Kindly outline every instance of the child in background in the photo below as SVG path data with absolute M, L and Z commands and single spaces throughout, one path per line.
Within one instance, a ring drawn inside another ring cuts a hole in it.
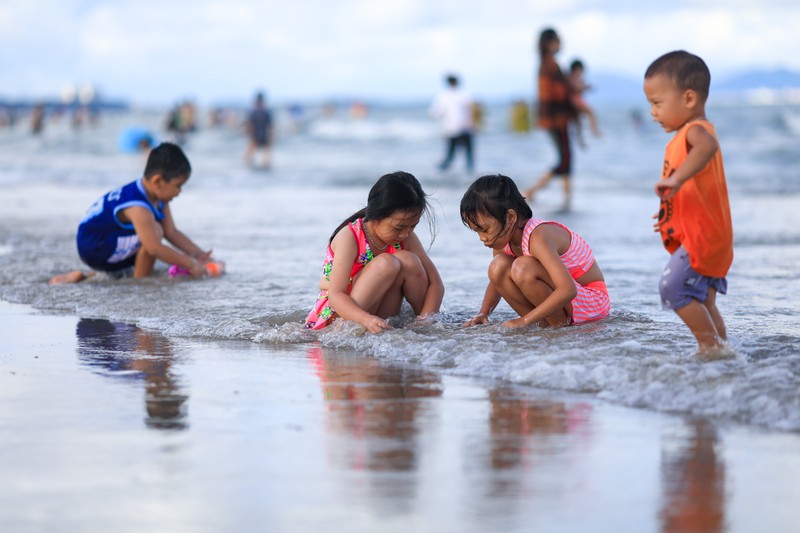
M 492 248 L 494 256 L 488 270 L 489 282 L 478 314 L 467 322 L 466 326 L 487 323 L 492 312 L 502 297 L 521 317 L 502 323 L 507 328 L 517 328 L 538 324 L 543 327 L 556 327 L 602 319 L 610 313 L 610 301 L 603 275 L 588 244 L 578 235 L 562 224 L 533 218 L 532 210 L 512 180 L 504 175 L 482 176 L 472 184 L 462 198 L 460 209 L 463 223 L 477 233 L 486 247 Z
M 99 198 L 88 210 L 78 228 L 77 241 L 79 256 L 94 272 L 73 271 L 53 277 L 50 284 L 79 282 L 94 275 L 96 271 L 104 271 L 118 278 L 132 265 L 134 278 L 146 277 L 152 273 L 156 259 L 185 268 L 193 278 L 206 274 L 204 264 L 211 261 L 211 251 L 204 251 L 176 227 L 169 208 L 169 202 L 179 195 L 191 172 L 190 163 L 179 146 L 169 143 L 163 143 L 151 151 L 142 177 Z M 171 243 L 175 248 L 165 245 L 163 239 Z
M 405 172 L 395 172 L 381 177 L 369 192 L 367 207 L 348 217 L 332 234 L 325 256 L 318 300 L 306 320 L 306 328 L 319 330 L 325 327 L 338 317 L 359 323 L 373 334 L 391 328 L 386 318 L 398 314 L 404 298 L 410 303 L 415 313 L 423 318 L 438 312 L 444 295 L 444 288 L 438 272 L 413 230 L 428 207 L 425 194 L 415 177 Z
M 584 99 L 583 93 L 591 89 L 591 86 L 586 83 L 584 77 L 585 66 L 581 61 L 576 59 L 570 64 L 570 72 L 567 79 L 571 89 L 570 97 L 572 104 L 575 109 L 575 116 L 574 121 L 579 141 L 583 147 L 586 144 L 583 135 L 583 130 L 581 121 L 582 115 L 585 115 L 588 119 L 591 130 L 596 137 L 600 137 L 601 135 L 596 115 L 593 110 Z
M 660 233 L 663 244 L 671 256 L 660 282 L 660 293 L 664 308 L 674 310 L 690 329 L 699 344 L 698 356 L 709 357 L 729 355 L 725 342 L 727 337 L 725 324 L 715 302 L 717 293 L 727 294 L 726 276 L 733 259 L 733 233 L 723 161 L 715 129 L 705 116 L 705 104 L 709 93 L 710 73 L 702 59 L 685 51 L 674 51 L 661 56 L 648 67 L 644 79 L 644 91 L 651 108 L 651 115 L 666 132 L 676 132 L 666 149 L 661 179 L 655 186 L 655 192 L 662 200 L 654 230 Z

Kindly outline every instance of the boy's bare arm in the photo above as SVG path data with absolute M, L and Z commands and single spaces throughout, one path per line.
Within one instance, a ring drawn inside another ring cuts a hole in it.
M 668 199 L 673 197 L 684 183 L 690 179 L 704 168 L 717 152 L 719 148 L 718 140 L 701 126 L 695 125 L 690 128 L 687 133 L 688 154 L 682 165 L 677 169 L 668 178 L 660 180 L 655 187 L 656 194 L 663 198 Z
M 124 214 L 132 223 L 143 248 L 149 253 L 167 264 L 176 264 L 189 270 L 192 275 L 202 275 L 204 271 L 202 264 L 192 257 L 162 243 L 163 229 L 155 219 L 151 211 L 144 207 L 132 206 L 124 210 Z
M 171 236 L 166 239 L 177 248 L 189 255 L 203 262 L 210 260 L 212 255 L 212 250 L 204 251 L 198 246 L 187 236 L 179 230 L 175 229 Z
M 205 251 L 198 246 L 187 236 L 176 227 L 168 205 L 165 205 L 164 210 L 165 218 L 160 222 L 163 229 L 164 237 L 177 248 L 187 254 L 203 262 L 211 259 L 211 250 Z

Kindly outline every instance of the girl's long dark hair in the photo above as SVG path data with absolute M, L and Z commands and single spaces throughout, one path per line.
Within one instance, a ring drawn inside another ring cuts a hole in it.
M 517 214 L 518 220 L 526 220 L 532 217 L 532 210 L 512 179 L 503 175 L 498 174 L 482 176 L 472 183 L 461 199 L 460 210 L 462 221 L 467 227 L 480 227 L 477 221 L 478 215 L 488 216 L 498 221 L 501 225 L 505 225 L 508 208 L 514 210 Z
M 369 192 L 367 206 L 348 217 L 334 231 L 329 240 L 329 244 L 342 228 L 360 218 L 366 220 L 380 220 L 388 217 L 398 211 L 405 211 L 423 214 L 428 212 L 427 196 L 419 182 L 412 174 L 402 171 L 398 171 L 384 175 L 378 179 Z

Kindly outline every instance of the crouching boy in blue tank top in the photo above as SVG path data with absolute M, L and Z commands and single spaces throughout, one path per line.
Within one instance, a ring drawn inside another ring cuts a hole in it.
M 52 277 L 50 284 L 77 282 L 93 276 L 96 270 L 118 275 L 133 266 L 133 278 L 142 278 L 152 273 L 156 259 L 185 268 L 194 278 L 205 274 L 204 264 L 211 260 L 211 251 L 204 251 L 176 227 L 169 208 L 169 202 L 179 195 L 191 172 L 190 163 L 180 147 L 171 143 L 162 143 L 150 152 L 143 177 L 101 196 L 89 209 L 78 227 L 77 244 L 80 259 L 94 271 L 87 272 L 74 271 Z M 173 246 L 165 245 L 164 238 Z

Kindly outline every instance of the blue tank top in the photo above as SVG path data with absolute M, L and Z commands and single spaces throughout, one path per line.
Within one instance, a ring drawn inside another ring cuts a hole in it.
M 156 221 L 161 221 L 164 217 L 164 203 L 159 201 L 155 206 L 149 201 L 142 182 L 143 178 L 139 179 L 112 191 L 99 198 L 87 211 L 78 228 L 77 241 L 78 251 L 82 260 L 94 269 L 108 271 L 124 268 L 132 264 L 141 245 L 132 223 L 119 220 L 119 213 L 128 207 L 137 206 L 144 207 L 151 211 Z

